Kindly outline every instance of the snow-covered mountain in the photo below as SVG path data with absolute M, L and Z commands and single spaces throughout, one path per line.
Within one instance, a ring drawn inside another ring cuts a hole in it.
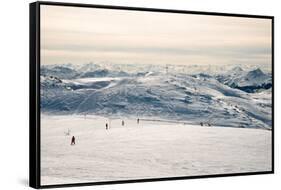
M 241 68 L 239 67 L 235 67 L 230 71 L 224 74 L 218 75 L 216 77 L 218 81 L 233 88 L 235 88 L 251 93 L 264 90 L 269 89 L 272 87 L 272 78 L 270 74 L 265 74 L 262 70 L 258 68 L 250 71 L 245 71 Z
M 240 68 L 235 68 L 225 74 L 219 75 L 202 74 L 169 73 L 165 73 L 165 68 L 161 73 L 161 68 L 151 67 L 144 67 L 139 70 L 129 70 L 127 65 L 123 70 L 122 66 L 108 67 L 103 67 L 92 64 L 78 67 L 68 66 L 50 66 L 41 68 L 41 110 L 46 113 L 51 114 L 92 114 L 104 116 L 149 118 L 166 120 L 179 121 L 198 124 L 202 122 L 209 125 L 228 126 L 232 127 L 271 128 L 271 89 L 266 87 L 261 92 L 251 91 L 256 93 L 249 93 L 242 87 L 257 86 L 271 82 L 271 76 L 262 72 L 261 70 L 245 71 Z
M 70 67 L 62 66 L 56 66 L 52 67 L 41 67 L 41 76 L 51 76 L 63 79 L 72 78 L 74 78 L 78 76 L 79 74 L 78 72 Z

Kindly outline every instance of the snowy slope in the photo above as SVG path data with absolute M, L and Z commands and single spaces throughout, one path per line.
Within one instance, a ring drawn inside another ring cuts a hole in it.
M 250 71 L 244 71 L 243 69 L 239 67 L 235 67 L 230 71 L 225 74 L 220 75 L 216 76 L 217 80 L 233 88 L 235 88 L 251 93 L 266 89 L 268 89 L 272 87 L 272 82 L 271 75 L 269 74 L 264 73 L 261 69 L 258 68 Z
M 191 123 L 198 124 L 201 122 L 211 125 L 250 128 L 260 128 L 271 129 L 271 93 L 248 93 L 242 90 L 230 87 L 209 74 L 195 74 L 191 75 L 183 73 L 168 73 L 157 71 L 156 66 L 145 66 L 140 70 L 132 70 L 128 65 L 124 66 L 123 71 L 121 66 L 109 67 L 92 65 L 92 64 L 75 68 L 79 74 L 74 78 L 53 76 L 54 72 L 46 73 L 41 76 L 41 109 L 44 113 L 51 114 L 93 114 L 103 116 L 117 116 L 136 117 L 160 119 L 179 120 Z M 86 78 L 83 74 L 91 72 L 99 73 L 99 71 L 107 71 L 102 75 Z M 260 75 L 262 75 L 260 70 L 253 72 L 246 72 L 245 76 Z M 237 69 L 230 72 L 232 73 L 241 73 L 241 70 Z M 243 84 L 240 79 L 239 84 Z M 233 79 L 234 74 L 230 75 Z M 241 75 L 237 74 L 238 79 Z M 263 99 L 262 104 L 259 100 Z M 265 78 L 267 81 L 267 74 Z
M 42 185 L 55 184 L 78 183 L 86 182 L 152 178 L 205 175 L 214 174 L 222 174 L 246 172 L 267 171 L 271 171 L 271 131 L 256 129 L 249 129 L 214 127 L 204 127 L 172 123 L 144 121 L 142 119 L 138 125 L 135 119 L 122 118 L 110 119 L 92 115 L 83 116 L 79 115 L 57 116 L 43 115 L 41 119 L 41 181 Z M 70 146 L 70 140 L 73 134 L 76 138 L 76 146 Z M 110 129 L 105 131 L 105 122 L 110 123 Z M 121 126 L 121 119 L 125 120 L 125 126 Z M 65 134 L 70 131 L 70 136 Z

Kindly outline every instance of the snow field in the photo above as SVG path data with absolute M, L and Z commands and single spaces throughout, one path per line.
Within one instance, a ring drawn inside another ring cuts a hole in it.
M 216 127 L 202 127 L 195 125 L 189 125 L 147 121 L 141 121 L 137 124 L 136 118 L 130 119 L 124 118 L 125 126 L 121 126 L 121 119 L 111 119 L 90 115 L 85 116 L 81 115 L 55 116 L 41 115 L 41 181 L 42 185 L 60 184 L 119 180 L 184 176 L 190 176 L 214 174 L 220 174 L 261 171 L 271 171 L 271 131 L 259 129 L 234 128 Z M 70 141 L 73 134 L 76 138 L 76 145 L 70 147 Z M 105 122 L 110 123 L 110 129 L 105 131 Z M 70 135 L 65 134 L 70 130 Z

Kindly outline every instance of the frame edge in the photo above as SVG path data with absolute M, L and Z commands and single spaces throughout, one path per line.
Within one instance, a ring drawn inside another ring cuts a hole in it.
M 240 13 L 227 13 L 223 12 L 207 11 L 196 11 L 180 9 L 169 9 L 163 8 L 143 7 L 124 6 L 118 5 L 114 5 L 96 4 L 80 3 L 68 2 L 64 2 L 48 1 L 40 0 L 36 2 L 40 4 L 40 5 L 59 6 L 73 7 L 92 8 L 116 9 L 118 10 L 137 11 L 160 12 L 169 13 L 192 14 L 198 15 L 219 16 L 242 17 L 252 18 L 265 19 L 271 19 L 275 16 L 267 15 L 259 15 Z
M 38 1 L 29 4 L 29 39 L 30 46 L 29 61 L 30 59 L 29 90 L 30 93 L 29 98 L 29 172 L 29 186 L 37 189 L 40 188 L 50 188 L 73 187 L 81 186 L 102 185 L 148 182 L 176 180 L 197 179 L 203 178 L 228 177 L 254 175 L 273 174 L 275 173 L 274 144 L 274 91 L 275 88 L 274 83 L 274 16 L 264 15 L 254 15 L 230 13 L 206 12 L 201 11 L 175 10 L 166 9 L 133 7 L 92 4 L 70 3 L 58 2 Z M 191 176 L 162 178 L 144 179 L 117 181 L 93 182 L 85 183 L 64 184 L 44 185 L 40 185 L 40 99 L 38 102 L 37 96 L 40 95 L 40 82 L 39 85 L 36 83 L 40 81 L 40 49 L 40 43 L 37 37 L 37 33 L 40 33 L 40 5 L 70 6 L 89 8 L 100 8 L 124 10 L 143 11 L 174 13 L 220 16 L 241 17 L 264 19 L 272 19 L 272 79 L 273 83 L 272 94 L 272 167 L 271 171 L 250 172 L 240 173 L 225 174 L 213 175 Z
M 39 166 L 38 137 L 37 113 L 38 109 L 37 108 L 37 104 L 36 100 L 37 92 L 36 82 L 38 73 L 37 70 L 38 58 L 37 54 L 38 44 L 37 36 L 38 22 L 39 17 L 38 16 L 38 2 L 34 2 L 29 4 L 29 186 L 38 189 L 40 186 L 40 170 Z

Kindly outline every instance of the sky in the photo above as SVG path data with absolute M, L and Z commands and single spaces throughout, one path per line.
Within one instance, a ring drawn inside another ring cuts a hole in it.
M 271 65 L 271 19 L 265 19 L 234 17 L 217 16 L 186 14 L 138 11 L 119 10 L 57 6 L 47 5 L 41 5 L 41 64 L 61 64 L 65 63 L 82 64 L 93 62 L 102 62 L 144 64 L 165 64 L 196 65 L 227 65 L 225 64 Z

